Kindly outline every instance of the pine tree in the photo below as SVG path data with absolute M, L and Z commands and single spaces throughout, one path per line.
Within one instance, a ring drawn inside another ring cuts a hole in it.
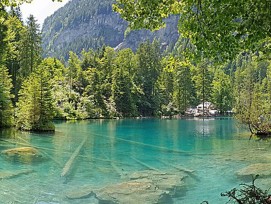
M 233 100 L 232 88 L 231 87 L 230 81 L 230 77 L 224 73 L 225 72 L 221 69 L 217 69 L 214 75 L 214 78 L 212 82 L 212 94 L 211 92 L 212 101 L 213 103 L 220 112 L 223 113 L 231 109 Z
M 30 15 L 27 20 L 26 30 L 24 34 L 23 33 L 24 38 L 22 40 L 22 47 L 20 55 L 21 57 L 21 67 L 20 71 L 21 73 L 21 77 L 23 78 L 27 77 L 30 73 L 34 71 L 34 68 L 38 66 L 41 61 L 41 54 L 42 50 L 41 45 L 41 35 L 39 25 L 33 15 Z
M 23 45 L 22 38 L 23 40 L 23 35 L 26 31 L 26 29 L 23 25 L 22 21 L 17 17 L 15 11 L 11 10 L 11 13 L 5 23 L 6 24 L 8 29 L 7 32 L 6 43 L 7 41 L 6 52 L 6 58 L 5 63 L 8 69 L 12 79 L 13 88 L 12 89 L 12 94 L 14 94 L 14 101 L 12 102 L 16 102 L 18 98 L 18 91 L 21 85 L 21 81 L 19 77 L 19 73 L 21 62 L 21 56 L 20 56 Z
M 54 116 L 54 104 L 51 91 L 50 76 L 49 72 L 48 67 L 40 65 L 35 71 L 31 73 L 27 79 L 23 82 L 22 87 L 19 93 L 19 100 L 17 104 L 18 109 L 17 116 L 17 127 L 22 130 L 33 131 L 54 131 L 54 126 L 52 120 Z
M 116 107 L 117 111 L 121 114 L 121 116 L 127 117 L 134 116 L 136 112 L 135 107 L 135 103 L 134 103 L 131 91 L 133 85 L 128 72 L 122 69 L 116 69 L 113 76 L 112 93 L 115 104 L 116 102 Z
M 12 85 L 11 80 L 6 67 L 2 66 L 0 66 L 0 128 L 5 127 L 11 127 L 13 124 L 13 113 L 14 113 L 12 104 L 11 100 L 13 96 L 10 92 L 12 87 Z
M 138 63 L 137 76 L 135 80 L 137 84 L 141 84 L 141 86 L 143 93 L 139 99 L 137 103 L 139 110 L 140 114 L 144 116 L 145 115 L 152 116 L 156 114 L 159 109 L 159 100 L 157 100 L 157 90 L 155 86 L 161 72 L 161 56 L 158 42 L 154 41 L 153 43 L 147 42 L 140 45 L 137 51 Z
M 187 109 L 191 106 L 196 105 L 196 96 L 194 84 L 192 80 L 191 71 L 191 67 L 193 67 L 191 64 L 184 61 L 178 62 L 178 60 L 174 71 L 174 97 L 174 101 L 177 106 L 180 113 L 184 114 Z
M 131 49 L 123 49 L 117 53 L 117 57 L 114 61 L 115 68 L 112 75 L 113 76 L 111 90 L 112 88 L 112 97 L 116 105 L 117 112 L 122 116 L 127 117 L 135 116 L 137 112 L 135 102 L 136 95 L 135 90 L 135 86 L 133 82 L 133 78 L 135 73 L 136 64 L 135 66 L 135 56 Z
M 5 60 L 6 48 L 7 44 L 6 40 L 8 27 L 7 26 L 5 22 L 7 20 L 8 14 L 5 10 L 5 9 L 0 3 L 0 64 L 3 64 Z
M 212 77 L 213 73 L 210 70 L 210 68 L 207 62 L 203 62 L 203 63 L 193 67 L 192 74 L 193 75 L 192 79 L 195 84 L 196 92 L 197 94 L 197 98 L 198 102 L 203 102 L 210 101 L 211 99 L 211 89 L 212 89 L 211 85 L 213 76 Z

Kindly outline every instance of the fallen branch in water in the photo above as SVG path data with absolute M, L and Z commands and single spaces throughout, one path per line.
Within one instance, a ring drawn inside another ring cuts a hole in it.
M 110 161 L 111 166 L 119 176 L 123 176 L 124 175 L 124 171 L 123 173 L 122 170 L 115 164 L 115 160 L 114 162 L 113 160 L 108 158 L 108 155 L 107 157 L 103 151 L 103 153 L 104 157 L 108 160 Z
M 189 175 L 194 173 L 194 170 L 188 169 L 184 167 L 178 166 L 176 166 L 170 163 L 166 162 L 162 160 L 159 160 L 160 162 L 167 166 L 173 167 L 173 168 L 186 173 L 189 174 Z
M 257 176 L 253 177 L 252 183 L 251 185 L 245 184 L 241 184 L 242 188 L 240 189 L 234 188 L 231 190 L 224 193 L 221 193 L 221 196 L 225 196 L 229 198 L 229 201 L 227 202 L 234 201 L 235 203 L 242 204 L 254 203 L 257 204 L 271 204 L 271 198 L 269 194 L 268 195 L 268 190 L 263 190 L 257 187 L 256 188 L 255 181 L 259 176 L 260 175 L 255 175 Z
M 17 145 L 25 146 L 34 148 L 39 150 L 40 153 L 46 157 L 50 158 L 53 161 L 59 166 L 61 166 L 61 164 L 47 153 L 44 151 L 41 150 L 46 150 L 53 151 L 53 149 L 52 149 L 41 147 L 36 146 L 31 144 L 27 141 L 21 138 L 21 137 L 17 137 L 25 143 L 18 142 L 16 141 L 12 141 L 1 139 L 1 141 L 12 144 Z
M 40 150 L 43 149 L 48 150 L 52 150 L 51 149 L 39 147 L 37 146 L 35 146 L 29 143 L 29 142 L 22 138 L 18 136 L 18 138 L 24 142 L 29 146 L 34 148 L 39 149 L 40 153 L 51 159 L 53 161 L 54 161 L 59 167 L 60 165 L 61 164 L 52 157 L 44 151 Z
M 87 137 L 84 138 L 84 139 L 74 152 L 71 156 L 69 160 L 66 163 L 62 170 L 61 177 L 63 177 L 67 176 L 70 172 L 72 168 L 74 162 L 77 156 L 79 155 L 80 151 L 86 142 L 87 141 Z
M 130 158 L 132 159 L 143 166 L 144 166 L 149 169 L 152 170 L 156 170 L 154 171 L 160 172 L 160 170 L 147 164 L 146 163 L 139 160 L 133 157 Z

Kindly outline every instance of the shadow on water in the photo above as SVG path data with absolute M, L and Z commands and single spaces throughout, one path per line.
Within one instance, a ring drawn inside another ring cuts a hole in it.
M 6 129 L 0 129 L 0 140 L 3 139 L 16 139 L 16 136 L 18 131 L 14 128 L 10 128 Z

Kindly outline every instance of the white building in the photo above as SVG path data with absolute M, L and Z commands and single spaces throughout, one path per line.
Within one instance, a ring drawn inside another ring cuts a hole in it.
M 218 112 L 214 107 L 214 105 L 210 102 L 206 102 L 199 104 L 196 108 L 196 114 L 195 112 L 194 116 L 215 116 Z M 203 112 L 204 110 L 204 114 Z

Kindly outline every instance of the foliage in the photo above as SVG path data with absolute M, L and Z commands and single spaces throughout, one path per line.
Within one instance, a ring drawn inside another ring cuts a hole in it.
M 210 64 L 207 62 L 203 62 L 193 67 L 192 72 L 192 79 L 195 84 L 196 91 L 197 97 L 199 100 L 197 101 L 211 101 L 212 84 L 213 78 L 213 70 L 211 70 Z
M 254 51 L 263 48 L 262 43 L 266 41 L 270 41 L 271 26 L 270 17 L 270 1 L 266 0 L 261 1 L 253 0 L 248 1 L 242 0 L 237 2 L 234 0 L 223 1 L 211 0 L 200 1 L 186 0 L 182 1 L 174 0 L 155 0 L 150 1 L 140 0 L 136 1 L 132 0 L 117 0 L 114 6 L 114 10 L 120 13 L 123 18 L 129 22 L 130 27 L 134 29 L 143 28 L 147 28 L 152 30 L 157 29 L 164 25 L 163 19 L 172 14 L 181 14 L 179 28 L 180 32 L 184 38 L 189 38 L 196 47 L 196 55 L 199 57 L 206 57 L 218 60 L 227 59 L 233 59 L 239 53 L 243 51 L 250 50 Z
M 233 98 L 232 89 L 230 78 L 230 76 L 226 74 L 225 73 L 222 69 L 217 69 L 216 71 L 215 69 L 214 77 L 212 83 L 211 99 L 216 107 L 220 110 L 221 113 L 225 112 L 231 109 L 232 105 Z
M 12 86 L 10 76 L 6 67 L 2 66 L 0 66 L 0 128 L 7 127 L 11 127 L 13 124 L 13 108 L 11 100 L 13 97 L 14 96 L 10 93 Z
M 17 108 L 18 108 L 16 116 L 17 116 L 17 127 L 22 130 L 35 131 L 54 131 L 54 126 L 52 122 L 54 115 L 53 97 L 52 96 L 50 80 L 50 73 L 47 66 L 40 65 L 35 71 L 31 73 L 27 79 L 23 82 L 22 87 L 19 93 L 19 100 L 17 104 Z
M 265 60 L 255 60 L 255 58 L 247 59 L 246 63 L 243 63 L 243 67 L 238 67 L 235 73 L 235 106 L 236 118 L 243 123 L 248 125 L 252 133 L 261 134 L 268 134 L 271 129 L 270 118 L 271 120 L 270 112 L 271 108 L 270 103 L 270 95 L 268 87 L 270 87 L 270 80 L 268 80 L 270 75 L 270 62 Z
M 173 54 L 168 50 L 164 53 L 158 40 L 143 42 L 135 53 L 130 49 L 116 50 L 110 47 L 103 46 L 96 50 L 82 50 L 80 55 L 70 51 L 67 63 L 54 58 L 47 58 L 41 61 L 41 42 L 39 26 L 33 16 L 29 17 L 25 26 L 20 19 L 20 10 L 12 10 L 8 13 L 2 10 L 2 20 L 0 25 L 1 33 L 1 39 L 0 64 L 2 75 L 0 86 L 0 108 L 2 120 L 1 127 L 12 125 L 12 119 L 14 114 L 11 99 L 16 110 L 16 123 L 18 128 L 28 130 L 47 130 L 51 128 L 53 117 L 65 119 L 109 118 L 118 117 L 159 116 L 169 116 L 186 114 L 187 109 L 195 106 L 204 101 L 211 101 L 221 113 L 225 112 L 234 108 L 237 119 L 243 123 L 248 124 L 252 132 L 259 133 L 270 133 L 271 108 L 270 104 L 271 96 L 271 75 L 270 56 L 260 52 L 256 54 L 246 51 L 242 52 L 233 61 L 227 61 L 219 66 L 202 55 L 201 62 L 191 60 L 181 53 L 188 48 L 194 51 L 198 48 L 193 45 L 191 39 L 181 37 Z M 166 7 L 162 5 L 159 12 L 166 12 Z M 149 8 L 156 5 L 149 4 Z M 156 6 L 160 6 L 159 2 Z
M 5 6 L 18 6 L 24 3 L 30 3 L 33 1 L 31 0 L 1 0 L 0 5 L 0 7 Z M 60 1 L 60 2 L 63 0 L 51 0 L 54 1 Z
M 161 54 L 159 49 L 159 45 L 157 41 L 154 41 L 151 45 L 150 41 L 140 45 L 137 51 L 138 63 L 137 74 L 137 78 L 135 79 L 140 86 L 144 94 L 140 95 L 137 105 L 139 109 L 140 114 L 144 116 L 153 116 L 156 114 L 156 110 L 159 104 L 159 102 L 157 99 L 156 81 L 157 81 L 161 72 L 161 65 L 160 58 Z
M 221 196 L 225 196 L 229 198 L 229 202 L 233 201 L 234 203 L 243 204 L 270 204 L 271 202 L 271 198 L 269 194 L 268 195 L 268 190 L 263 190 L 259 188 L 255 185 L 255 181 L 259 176 L 260 175 L 256 175 L 255 178 L 254 177 L 251 185 L 245 184 L 241 184 L 242 188 L 240 189 L 234 188 L 229 191 L 226 192 L 221 194 Z
M 23 36 L 26 35 L 26 26 L 25 28 L 22 22 L 17 15 L 19 11 L 16 11 L 13 9 L 10 14 L 8 18 L 5 22 L 5 24 L 7 27 L 7 35 L 5 40 L 7 44 L 6 45 L 6 50 L 5 63 L 8 68 L 10 73 L 12 77 L 12 82 L 13 86 L 12 90 L 11 90 L 14 95 L 14 100 L 12 101 L 16 102 L 17 100 L 18 92 L 21 85 L 22 79 L 23 68 L 22 63 L 23 46 L 24 42 L 23 41 Z
M 23 78 L 28 76 L 30 73 L 34 71 L 35 67 L 40 63 L 41 59 L 41 50 L 42 52 L 41 43 L 41 35 L 39 27 L 39 25 L 33 15 L 30 15 L 27 20 L 26 29 L 26 33 L 24 33 L 22 40 L 22 49 L 20 54 L 21 58 L 21 66 L 20 73 Z

